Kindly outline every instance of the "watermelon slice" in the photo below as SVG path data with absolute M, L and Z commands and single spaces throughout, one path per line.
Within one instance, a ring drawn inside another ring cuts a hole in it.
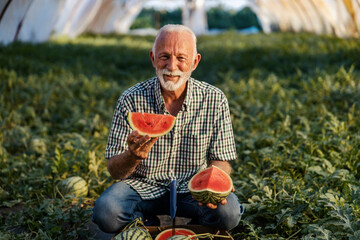
M 159 137 L 165 135 L 171 131 L 175 124 L 176 119 L 173 115 L 154 114 L 138 112 L 129 112 L 128 116 L 128 120 L 130 125 L 133 130 L 138 130 L 139 134 L 144 136 L 148 135 L 151 137 Z
M 155 240 L 165 240 L 173 236 L 173 229 L 168 229 L 161 232 L 156 236 Z M 188 229 L 182 228 L 175 228 L 175 236 L 178 235 L 185 236 L 189 236 L 194 235 L 196 234 L 192 231 Z
M 227 197 L 231 193 L 233 186 L 232 180 L 228 174 L 218 167 L 212 166 L 201 171 L 194 175 L 190 180 L 188 184 L 189 191 L 196 200 L 204 204 L 208 203 L 217 204 Z

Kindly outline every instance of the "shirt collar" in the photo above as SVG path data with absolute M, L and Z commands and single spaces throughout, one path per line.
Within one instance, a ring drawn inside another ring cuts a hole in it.
M 160 113 L 163 114 L 164 114 L 166 110 L 164 101 L 163 97 L 161 93 L 161 88 L 159 79 L 156 77 L 154 78 L 155 82 L 155 86 L 154 91 L 155 89 L 155 94 L 156 102 L 159 108 Z M 187 91 L 186 95 L 182 108 L 183 111 L 188 111 L 191 102 L 193 89 L 193 78 L 190 77 L 188 81 L 187 87 Z
M 193 79 L 190 77 L 188 81 L 187 87 L 187 91 L 185 99 L 183 105 L 183 109 L 184 111 L 188 111 L 189 109 L 193 93 Z
M 165 106 L 164 100 L 162 95 L 161 92 L 160 82 L 158 78 L 156 77 L 155 76 L 154 81 L 155 81 L 154 88 L 156 102 L 159 110 L 160 114 L 164 114 L 166 109 Z

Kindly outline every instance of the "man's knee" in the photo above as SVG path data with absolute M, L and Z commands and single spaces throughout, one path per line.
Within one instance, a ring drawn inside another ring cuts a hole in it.
M 231 193 L 227 199 L 227 204 L 222 206 L 219 206 L 219 214 L 221 219 L 221 228 L 223 229 L 230 230 L 236 227 L 239 223 L 241 219 L 241 217 L 244 211 L 244 206 L 239 203 L 238 199 L 235 194 Z
M 229 211 L 229 209 L 226 211 L 221 211 L 219 215 L 220 215 L 221 220 L 219 226 L 221 229 L 230 230 L 236 227 L 239 223 L 241 219 L 242 214 L 244 210 L 244 209 L 243 205 L 239 205 L 237 208 L 233 208 L 232 211 Z
M 110 233 L 115 233 L 123 228 L 136 217 L 142 217 L 135 214 L 141 214 L 135 209 L 137 205 L 137 197 L 133 197 L 129 199 L 129 195 L 134 196 L 133 190 L 124 185 L 118 183 L 114 186 L 112 186 L 103 193 L 96 201 L 93 210 L 93 217 L 92 215 L 93 222 L 95 222 L 102 231 Z
M 105 196 L 104 197 L 100 197 L 95 203 L 95 205 L 93 209 L 93 214 L 92 218 L 93 220 L 103 232 L 111 233 L 115 233 L 117 232 L 124 227 L 127 223 L 131 221 L 131 219 L 124 219 L 120 216 L 124 215 L 124 210 L 123 212 L 122 207 L 117 204 L 113 204 L 114 202 L 110 200 Z
M 201 224 L 206 225 L 211 227 L 215 227 L 226 230 L 230 230 L 236 227 L 239 223 L 241 219 L 241 217 L 244 211 L 244 206 L 239 203 L 238 199 L 235 194 L 231 193 L 227 199 L 227 204 L 223 205 L 219 204 L 217 209 L 213 210 L 208 210 L 205 214 L 204 219 L 200 220 Z

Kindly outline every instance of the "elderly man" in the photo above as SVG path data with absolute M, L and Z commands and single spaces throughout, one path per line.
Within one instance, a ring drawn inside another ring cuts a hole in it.
M 170 200 L 169 188 L 172 179 L 177 178 L 177 216 L 191 218 L 191 223 L 229 230 L 235 227 L 239 223 L 243 209 L 235 194 L 231 193 L 221 204 L 215 205 L 209 203 L 205 206 L 193 199 L 188 190 L 187 185 L 191 177 L 200 170 L 214 164 L 230 174 L 231 167 L 228 161 L 236 159 L 236 153 L 227 99 L 219 89 L 204 82 L 197 81 L 189 76 L 196 69 L 202 56 L 196 50 L 196 37 L 190 29 L 181 25 L 166 25 L 159 31 L 150 54 L 150 58 L 158 76 L 137 84 L 126 91 L 120 96 L 115 110 L 105 155 L 108 160 L 108 170 L 113 178 L 119 181 L 110 186 L 96 201 L 93 212 L 93 220 L 103 232 L 117 232 L 134 219 L 140 217 L 144 220 L 146 225 L 158 225 L 159 221 L 156 215 L 169 214 Z M 136 131 L 132 131 L 127 120 L 127 112 L 144 112 L 160 114 L 170 114 L 177 117 L 176 123 L 170 134 L 157 138 L 151 138 L 147 136 L 142 136 Z

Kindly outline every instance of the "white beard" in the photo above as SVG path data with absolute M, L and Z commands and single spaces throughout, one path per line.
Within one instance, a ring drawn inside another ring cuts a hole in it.
M 192 71 L 191 72 L 192 67 L 189 68 L 191 69 L 187 72 L 183 72 L 179 70 L 174 71 L 170 71 L 165 68 L 166 69 L 156 69 L 156 73 L 160 81 L 161 86 L 166 90 L 170 91 L 174 91 L 176 90 L 185 83 L 187 82 L 191 75 Z M 179 80 L 176 83 L 171 81 L 165 81 L 163 76 L 164 74 L 166 75 L 175 76 L 179 76 Z

